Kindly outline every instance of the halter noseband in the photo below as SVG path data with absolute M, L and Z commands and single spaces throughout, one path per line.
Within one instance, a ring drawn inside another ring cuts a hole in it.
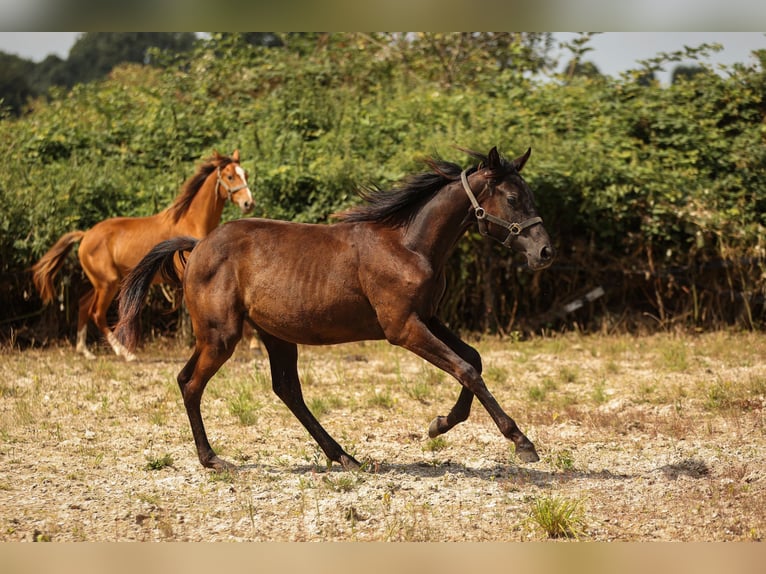
M 217 186 L 222 186 L 227 192 L 229 201 L 232 201 L 232 195 L 237 192 L 248 187 L 248 185 L 246 182 L 240 185 L 235 187 L 231 187 L 222 179 L 221 174 L 221 169 L 219 166 L 217 169 Z
M 467 177 L 467 170 L 461 171 L 461 180 L 464 188 L 473 207 L 475 215 L 477 219 L 480 233 L 484 236 L 492 236 L 488 233 L 487 222 L 495 224 L 503 228 L 508 230 L 508 236 L 502 241 L 494 237 L 493 238 L 501 243 L 506 247 L 510 247 L 511 239 L 521 234 L 523 230 L 537 224 L 542 224 L 542 217 L 533 217 L 521 223 L 510 222 L 487 213 L 479 204 L 469 185 Z

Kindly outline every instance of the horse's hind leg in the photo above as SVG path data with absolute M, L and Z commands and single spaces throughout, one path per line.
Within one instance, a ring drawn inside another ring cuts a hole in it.
M 204 467 L 220 470 L 235 469 L 234 465 L 218 457 L 209 443 L 201 414 L 201 399 L 205 388 L 209 380 L 232 354 L 237 342 L 236 340 L 230 345 L 215 346 L 203 343 L 198 339 L 197 345 L 192 356 L 178 375 L 177 379 L 181 392 L 193 435 L 200 462 Z
M 339 463 L 345 469 L 352 469 L 359 468 L 360 464 L 350 455 L 345 452 L 341 447 L 325 430 L 307 407 L 303 398 L 297 367 L 297 346 L 259 331 L 260 336 L 268 352 L 272 377 L 272 383 L 274 392 L 286 405 L 297 418 L 319 445 L 329 460 Z
M 91 303 L 90 310 L 90 316 L 117 356 L 122 356 L 128 361 L 132 361 L 136 359 L 135 355 L 122 345 L 109 327 L 107 321 L 107 314 L 109 306 L 114 299 L 119 288 L 119 283 L 115 281 L 110 283 L 101 284 L 95 287 L 95 297 Z
M 88 323 L 90 315 L 90 310 L 95 294 L 94 288 L 90 288 L 79 300 L 78 318 L 77 329 L 76 352 L 82 354 L 88 359 L 95 359 L 95 355 L 87 348 L 87 337 Z
M 437 416 L 431 423 L 428 430 L 429 437 L 433 438 L 448 431 L 458 424 L 468 419 L 473 401 L 474 395 L 467 387 L 462 387 L 457 401 L 447 416 Z M 448 329 L 437 319 L 433 319 L 429 324 L 429 330 L 472 366 L 480 375 L 482 371 L 482 363 L 479 353 L 472 347 L 465 343 Z

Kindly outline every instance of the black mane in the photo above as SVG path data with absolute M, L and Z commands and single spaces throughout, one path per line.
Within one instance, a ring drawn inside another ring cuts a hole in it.
M 456 164 L 437 159 L 431 158 L 424 161 L 432 170 L 408 176 L 398 182 L 388 191 L 375 186 L 368 186 L 357 189 L 357 194 L 364 200 L 363 204 L 353 207 L 334 216 L 344 222 L 375 222 L 393 226 L 407 225 L 419 210 L 417 209 L 441 189 L 450 183 L 458 180 L 463 169 Z M 515 171 L 511 163 L 503 160 L 499 169 L 494 170 L 491 176 L 497 178 L 510 171 Z M 460 149 L 481 161 L 478 165 L 468 170 L 470 174 L 487 162 L 486 156 L 473 151 Z

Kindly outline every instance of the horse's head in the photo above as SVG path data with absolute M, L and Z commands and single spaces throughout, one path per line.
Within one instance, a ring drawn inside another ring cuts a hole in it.
M 550 239 L 537 213 L 532 192 L 520 174 L 531 153 L 531 148 L 523 155 L 510 162 L 502 159 L 494 146 L 472 177 L 469 185 L 465 171 L 462 175 L 463 185 L 471 201 L 482 234 L 490 236 L 507 246 L 526 255 L 528 266 L 534 270 L 544 269 L 552 263 L 554 254 Z
M 217 188 L 218 192 L 223 198 L 227 198 L 233 203 L 237 204 L 240 209 L 243 213 L 248 213 L 253 209 L 254 203 L 252 195 L 247 182 L 247 174 L 241 166 L 239 162 L 239 151 L 235 150 L 230 159 L 232 161 L 222 161 L 217 170 Z

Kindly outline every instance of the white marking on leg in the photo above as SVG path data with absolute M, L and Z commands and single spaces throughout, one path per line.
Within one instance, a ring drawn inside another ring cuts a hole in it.
M 76 352 L 84 355 L 88 359 L 95 359 L 95 356 L 87 347 L 86 341 L 87 337 L 87 324 L 77 332 Z
M 128 361 L 132 361 L 136 359 L 136 356 L 132 353 L 125 347 L 120 342 L 116 337 L 113 332 L 110 331 L 106 336 L 107 340 L 112 347 L 114 351 L 118 356 L 122 356 Z

